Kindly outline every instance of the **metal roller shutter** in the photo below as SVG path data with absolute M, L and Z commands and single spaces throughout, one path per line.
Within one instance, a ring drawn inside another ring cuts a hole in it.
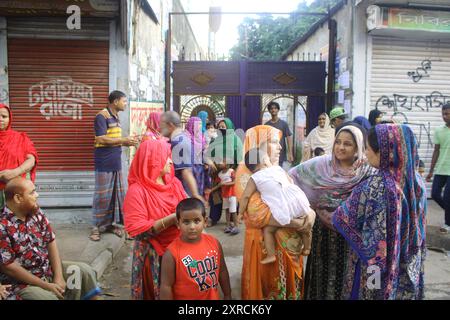
M 38 151 L 40 160 L 38 168 L 37 184 L 42 206 L 91 206 L 94 185 L 93 172 L 94 168 L 93 149 L 94 134 L 93 121 L 97 112 L 106 106 L 109 89 L 109 41 L 90 40 L 56 39 L 50 35 L 52 26 L 51 22 L 40 35 L 51 39 L 23 38 L 31 22 L 8 22 L 8 57 L 10 102 L 14 118 L 14 129 L 26 132 L 33 141 Z M 90 39 L 89 33 L 85 32 L 86 37 Z M 108 35 L 103 30 L 100 34 Z M 93 33 L 100 35 L 98 30 Z M 55 36 L 59 34 L 56 28 Z
M 17 17 L 15 18 L 9 18 L 7 23 L 8 29 L 8 37 L 12 38 L 41 39 L 92 40 L 109 41 L 109 24 L 108 20 L 95 18 L 83 17 L 81 21 L 81 29 L 67 30 L 66 19 L 61 17 Z
M 402 40 L 394 38 L 373 37 L 370 76 L 370 105 L 371 109 L 376 107 L 382 111 L 386 112 L 388 117 L 396 121 L 409 124 L 416 136 L 419 146 L 419 156 L 425 163 L 427 174 L 430 166 L 434 147 L 432 142 L 435 128 L 444 124 L 442 119 L 441 108 L 442 104 L 450 101 L 450 42 L 415 40 Z M 430 184 L 426 184 L 428 188 L 430 192 Z

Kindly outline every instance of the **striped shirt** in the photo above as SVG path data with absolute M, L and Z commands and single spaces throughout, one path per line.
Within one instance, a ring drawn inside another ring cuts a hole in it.
M 115 147 L 108 146 L 95 142 L 95 170 L 102 172 L 112 172 L 121 170 L 121 146 L 113 146 Z M 94 123 L 96 136 L 105 136 L 111 138 L 122 138 L 122 131 L 119 119 L 113 115 L 109 108 L 105 108 L 97 114 Z

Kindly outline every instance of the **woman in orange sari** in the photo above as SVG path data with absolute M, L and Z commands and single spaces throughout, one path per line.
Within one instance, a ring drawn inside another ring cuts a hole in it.
M 256 192 L 250 198 L 247 210 L 244 214 L 244 220 L 246 227 L 243 260 L 242 279 L 242 300 L 285 300 L 290 299 L 297 300 L 302 298 L 303 284 L 302 278 L 303 260 L 300 254 L 302 248 L 300 238 L 296 230 L 291 228 L 279 228 L 276 234 L 276 262 L 264 265 L 260 263 L 264 255 L 263 235 L 262 230 L 269 222 L 271 215 L 269 207 L 261 199 L 260 193 Z M 281 131 L 270 126 L 260 125 L 247 130 L 244 146 L 244 154 L 253 148 L 259 148 L 262 152 L 266 150 L 272 164 L 278 165 L 280 150 Z M 251 173 L 242 162 L 237 169 L 236 180 L 236 191 L 238 198 L 242 195 Z M 314 223 L 308 216 L 304 223 Z

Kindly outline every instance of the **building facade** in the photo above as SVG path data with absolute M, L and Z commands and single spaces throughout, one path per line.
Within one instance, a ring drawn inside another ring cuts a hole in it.
M 127 111 L 119 113 L 123 135 L 141 135 L 145 129 L 145 119 L 151 111 L 164 111 L 164 78 L 165 46 L 168 27 L 168 16 L 173 7 L 172 0 L 90 0 L 71 7 L 63 0 L 47 0 L 39 1 L 25 0 L 21 1 L 8 1 L 0 3 L 0 102 L 10 105 L 13 113 L 13 129 L 27 133 L 35 144 L 39 155 L 39 160 L 36 183 L 42 207 L 54 207 L 91 206 L 94 189 L 94 120 L 96 113 L 107 106 L 107 98 L 110 91 L 121 90 L 127 94 L 129 102 Z M 134 148 L 123 148 L 122 165 L 126 179 Z M 175 39 L 181 47 L 195 36 L 191 35 L 185 39 Z
M 335 8 L 332 17 L 337 22 L 336 87 L 335 98 L 336 104 L 344 106 L 352 118 L 360 115 L 367 116 L 372 109 L 378 109 L 386 113 L 384 119 L 408 124 L 413 129 L 419 144 L 419 155 L 429 169 L 433 148 L 432 138 L 434 130 L 443 124 L 441 113 L 441 106 L 450 100 L 450 4 L 446 1 L 422 0 L 416 3 L 399 0 L 378 1 L 374 0 L 349 0 L 340 2 Z M 304 52 L 322 50 L 328 43 L 328 29 L 327 24 L 313 26 L 312 32 L 298 41 L 283 58 L 288 59 Z

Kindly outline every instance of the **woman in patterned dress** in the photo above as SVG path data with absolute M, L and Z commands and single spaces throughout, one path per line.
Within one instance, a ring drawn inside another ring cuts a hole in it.
M 292 225 L 277 229 L 275 248 L 277 259 L 274 263 L 262 265 L 261 261 L 264 256 L 263 229 L 269 222 L 271 215 L 270 209 L 262 200 L 259 192 L 255 192 L 250 198 L 244 217 L 244 221 L 246 226 L 244 248 L 241 290 L 243 300 L 298 300 L 302 298 L 303 284 L 302 278 L 303 266 L 303 260 L 301 255 L 302 245 L 296 227 Z M 250 149 L 257 148 L 269 156 L 271 163 L 278 165 L 281 146 L 279 142 L 281 138 L 281 131 L 270 126 L 260 125 L 247 130 L 244 146 L 244 152 L 248 152 Z M 237 170 L 235 190 L 238 198 L 241 196 L 252 173 L 247 168 L 244 164 L 240 164 Z M 314 217 L 309 216 L 304 222 L 313 223 Z
M 314 158 L 291 169 L 289 173 L 296 183 L 306 194 L 313 210 L 325 209 L 331 213 L 339 206 L 341 202 L 347 199 L 353 188 L 369 176 L 373 170 L 366 162 L 364 153 L 365 147 L 363 133 L 356 125 L 345 125 L 337 132 L 333 148 L 332 155 L 325 155 Z M 305 299 L 314 300 L 339 300 L 343 298 L 342 293 L 349 249 L 345 239 L 338 233 L 327 226 L 317 218 L 313 230 L 313 236 L 311 252 L 308 257 L 305 275 Z
M 427 199 L 425 185 L 417 170 L 419 163 L 416 140 L 412 131 L 407 125 L 381 124 L 374 127 L 369 131 L 367 157 L 371 165 L 380 170 L 355 188 L 349 198 L 337 208 L 333 216 L 333 226 L 345 237 L 352 249 L 347 264 L 347 270 L 344 289 L 344 297 L 352 299 L 376 299 L 380 300 L 397 299 L 423 299 L 424 279 L 425 240 Z

